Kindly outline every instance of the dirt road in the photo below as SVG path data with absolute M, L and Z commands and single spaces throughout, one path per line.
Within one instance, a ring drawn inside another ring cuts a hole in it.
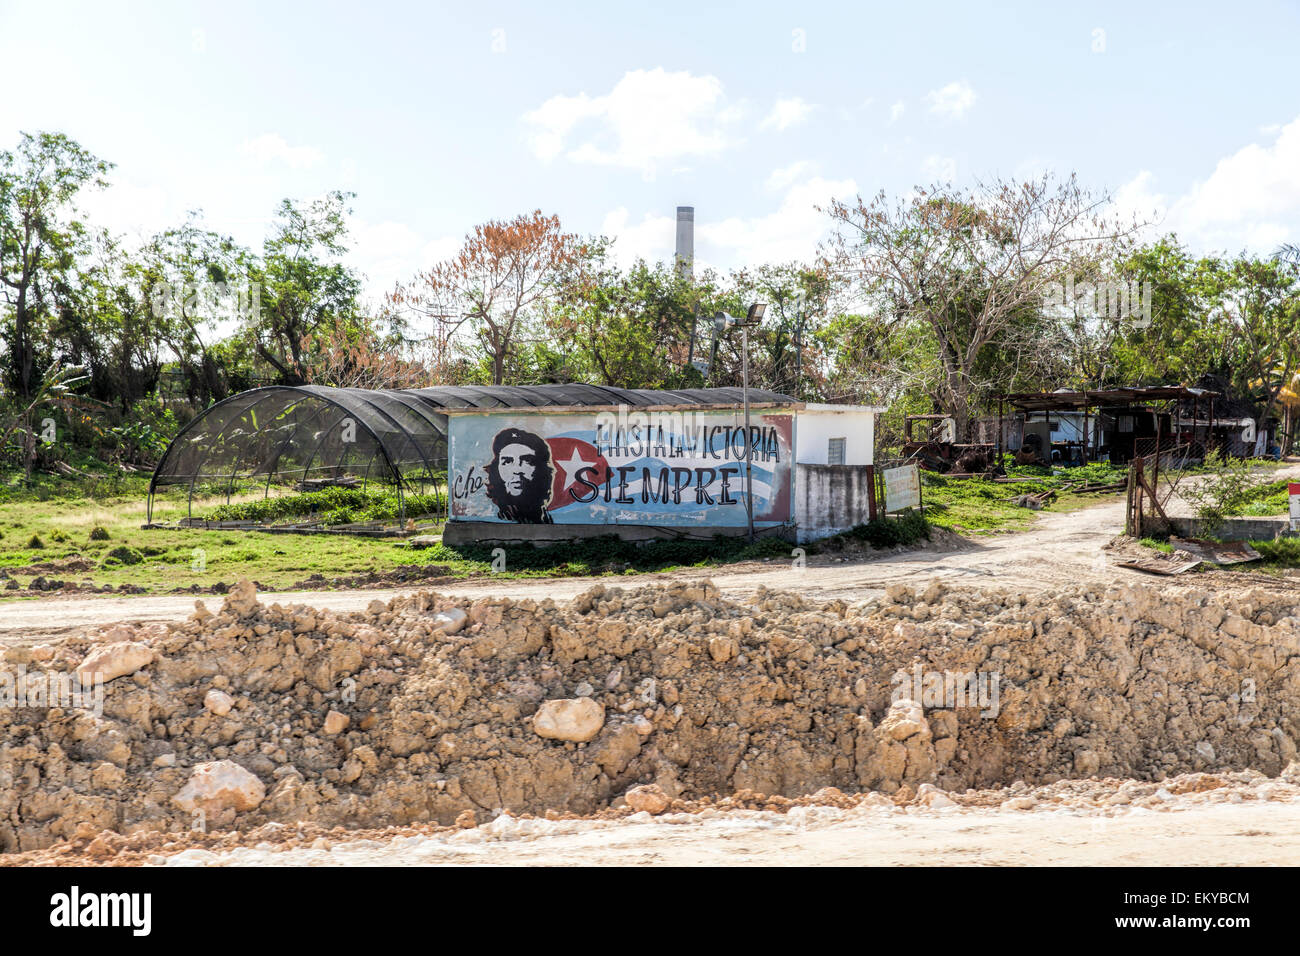
M 218 853 L 195 848 L 154 862 L 172 866 L 509 865 L 829 866 L 1022 865 L 1110 865 L 1139 866 L 1295 865 L 1300 862 L 1300 802 L 1272 802 L 1195 807 L 1168 811 L 1134 810 L 1112 818 L 1071 811 L 1025 812 L 1010 810 L 883 811 L 843 812 L 821 807 L 782 815 L 755 811 L 701 818 L 684 813 L 661 819 L 547 824 L 536 833 L 520 824 L 494 829 L 492 825 L 454 835 L 396 837 L 389 841 L 338 842 L 327 848 L 278 851 L 251 847 Z
M 670 578 L 709 578 L 728 594 L 739 597 L 760 587 L 791 589 L 826 599 L 862 600 L 873 596 L 895 581 L 915 582 L 937 578 L 956 584 L 1035 588 L 1138 573 L 1110 568 L 1101 548 L 1123 529 L 1123 500 L 1108 500 L 1083 510 L 1061 513 L 1045 512 L 1029 531 L 968 540 L 955 550 L 931 548 L 893 553 L 854 563 L 834 563 L 825 556 L 810 557 L 806 567 L 797 568 L 794 561 L 751 562 L 720 568 L 674 572 Z M 56 597 L 0 604 L 0 644 L 30 643 L 59 637 L 88 627 L 119 622 L 177 621 L 193 612 L 195 597 L 191 595 L 124 597 Z M 436 587 L 439 592 L 473 597 L 487 595 L 567 600 L 598 581 L 628 587 L 667 580 L 664 575 L 649 574 L 599 578 L 482 580 Z M 284 604 L 303 603 L 319 608 L 352 610 L 422 588 L 284 592 L 264 599 Z M 213 607 L 221 603 L 218 595 L 203 598 Z

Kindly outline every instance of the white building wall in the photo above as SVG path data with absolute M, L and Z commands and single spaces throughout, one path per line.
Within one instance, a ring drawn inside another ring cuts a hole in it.
M 874 463 L 874 426 L 876 414 L 884 409 L 868 406 L 810 404 L 797 413 L 796 444 L 796 463 L 828 465 L 829 442 L 833 438 L 845 438 L 844 465 L 869 465 Z

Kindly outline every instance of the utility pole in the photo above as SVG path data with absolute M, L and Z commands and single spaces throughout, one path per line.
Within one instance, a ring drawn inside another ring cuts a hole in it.
M 753 507 L 752 498 L 752 436 L 750 426 L 749 382 L 748 371 L 748 333 L 750 328 L 759 325 L 765 311 L 765 303 L 755 303 L 750 306 L 747 315 L 742 319 L 720 311 L 714 318 L 714 325 L 718 336 L 728 327 L 739 326 L 742 330 L 742 389 L 744 414 L 745 466 L 745 498 L 747 517 L 748 541 L 753 544 L 754 538 Z

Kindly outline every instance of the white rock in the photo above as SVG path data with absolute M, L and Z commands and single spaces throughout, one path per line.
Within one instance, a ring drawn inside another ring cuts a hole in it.
M 957 806 L 956 802 L 949 798 L 945 792 L 931 784 L 921 784 L 917 791 L 917 799 L 920 804 L 935 809 L 939 808 Z
M 595 737 L 603 727 L 605 716 L 605 706 L 590 698 L 548 700 L 541 704 L 533 718 L 533 728 L 538 735 L 546 738 L 576 742 L 586 742 Z
M 204 707 L 216 716 L 224 716 L 228 714 L 234 705 L 234 697 L 222 691 L 213 689 L 208 691 L 204 699 Z
M 652 722 L 643 716 L 638 716 L 633 722 L 633 727 L 640 736 L 648 736 L 654 732 L 654 726 Z
M 191 812 L 198 809 L 210 812 L 231 808 L 237 811 L 245 811 L 257 807 L 265 797 L 265 787 L 256 776 L 241 766 L 228 759 L 196 765 L 188 782 L 172 799 L 174 803 L 182 809 Z
M 464 626 L 468 618 L 467 614 L 463 609 L 453 608 L 438 613 L 434 618 L 433 625 L 447 635 L 459 632 Z
M 146 645 L 135 642 L 118 642 L 95 648 L 82 662 L 76 670 L 76 676 L 83 685 L 93 682 L 97 674 L 105 682 L 132 674 L 152 662 L 155 653 Z
M 582 682 L 577 685 L 574 691 L 575 696 L 582 698 L 591 697 L 594 692 L 593 686 L 588 682 Z

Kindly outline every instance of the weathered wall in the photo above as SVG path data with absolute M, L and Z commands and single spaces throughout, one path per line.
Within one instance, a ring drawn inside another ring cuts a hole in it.
M 795 498 L 799 541 L 803 542 L 837 533 L 869 520 L 871 511 L 871 497 L 873 485 L 873 468 L 868 466 L 809 464 L 796 465 Z

